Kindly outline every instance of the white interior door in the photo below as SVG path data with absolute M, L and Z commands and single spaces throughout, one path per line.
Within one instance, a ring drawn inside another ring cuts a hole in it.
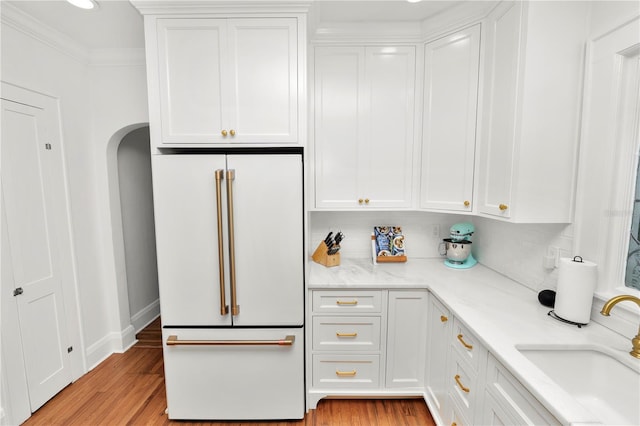
M 13 291 L 18 310 L 19 324 L 31 409 L 32 413 L 71 381 L 71 375 L 62 282 L 65 276 L 64 251 L 69 250 L 60 234 L 59 220 L 67 210 L 59 200 L 64 199 L 64 180 L 52 150 L 61 148 L 50 144 L 51 129 L 46 126 L 45 110 L 13 102 L 2 100 L 2 183 L 3 207 L 7 223 L 6 247 L 1 248 L 10 252 L 1 268 L 11 268 L 13 279 L 11 283 L 2 283 L 3 296 L 7 297 L 7 291 Z

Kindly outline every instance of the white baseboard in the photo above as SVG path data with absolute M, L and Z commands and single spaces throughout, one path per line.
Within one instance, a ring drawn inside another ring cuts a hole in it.
M 153 321 L 160 315 L 160 310 L 159 299 L 157 299 L 136 313 L 132 315 L 131 319 L 131 323 L 136 333 L 143 329 Z
M 87 348 L 86 353 L 87 364 L 89 367 L 88 372 L 93 369 L 107 358 L 114 353 L 122 353 L 128 349 L 136 343 L 135 335 L 136 333 L 133 327 L 130 325 L 120 332 L 113 332 L 108 334 L 98 341 Z

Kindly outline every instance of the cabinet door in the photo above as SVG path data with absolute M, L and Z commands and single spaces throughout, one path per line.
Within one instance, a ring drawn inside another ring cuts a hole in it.
M 415 47 L 393 47 L 366 47 L 365 78 L 365 86 L 362 95 L 365 101 L 364 110 L 367 115 L 364 119 L 364 127 L 360 145 L 358 166 L 361 171 L 362 189 L 360 196 L 364 198 L 366 206 L 383 208 L 388 207 L 400 208 L 411 207 L 413 163 L 415 68 Z
M 514 163 L 516 144 L 515 133 L 519 67 L 522 5 L 519 1 L 508 4 L 506 9 L 502 7 L 490 18 L 488 28 L 487 55 L 488 63 L 485 81 L 486 85 L 484 114 L 486 114 L 483 135 L 480 169 L 481 176 L 479 197 L 480 198 L 479 212 L 507 218 L 512 214 L 510 210 L 512 194 Z
M 225 155 L 154 155 L 152 160 L 158 272 L 162 318 L 165 325 L 197 325 L 206 326 L 231 325 L 231 315 L 221 315 L 220 286 L 220 268 L 218 247 L 215 170 L 226 168 Z M 227 211 L 225 203 L 221 211 Z
M 227 56 L 226 19 L 157 19 L 158 65 L 158 79 L 161 135 L 163 144 L 206 144 L 224 142 L 221 132 L 229 121 L 224 108 L 229 102 L 224 81 L 229 79 L 226 66 L 229 60 Z M 151 109 L 157 107 L 151 103 Z
M 452 318 L 449 311 L 432 295 L 429 302 L 428 317 L 427 348 L 428 352 L 426 366 L 426 395 L 432 411 L 436 410 L 440 416 L 445 416 L 445 406 L 447 398 L 447 392 L 448 376 L 446 372 L 447 361 L 449 354 Z
M 228 135 L 228 140 L 237 143 L 289 143 L 297 141 L 298 117 L 298 97 L 297 22 L 295 18 L 235 19 L 229 20 L 228 30 L 230 77 L 228 84 L 229 94 L 230 120 L 227 124 L 229 132 L 234 131 L 235 135 Z
M 427 319 L 427 299 L 428 293 L 424 291 L 389 291 L 387 343 L 386 388 L 423 388 L 424 382 L 426 347 Z
M 462 211 L 472 211 L 474 165 L 476 138 L 477 94 L 478 89 L 480 26 L 477 25 L 427 44 L 425 50 L 424 113 L 422 139 L 420 207 L 427 209 Z
M 364 104 L 362 83 L 364 78 L 364 57 L 362 48 L 346 47 L 317 47 L 315 51 L 315 139 L 314 145 L 315 167 L 315 207 L 340 208 L 357 207 L 362 183 L 359 173 L 359 142 L 362 132 L 360 119 Z

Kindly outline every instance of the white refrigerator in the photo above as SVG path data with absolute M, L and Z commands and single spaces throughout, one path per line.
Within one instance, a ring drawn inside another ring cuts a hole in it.
M 156 233 L 165 374 L 169 419 L 249 420 L 262 419 L 301 419 L 304 415 L 304 338 L 303 165 L 301 149 L 289 148 L 245 151 L 208 151 L 201 153 L 153 155 L 152 162 Z

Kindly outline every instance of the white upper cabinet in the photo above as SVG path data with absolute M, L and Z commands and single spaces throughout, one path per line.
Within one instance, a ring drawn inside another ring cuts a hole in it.
M 203 18 L 156 18 L 151 16 L 146 19 L 150 109 L 151 123 L 158 123 L 158 128 L 152 128 L 152 138 L 157 147 L 202 146 L 221 144 L 289 144 L 299 142 L 299 55 L 298 22 L 297 18 L 263 18 L 229 19 Z
M 485 65 L 478 195 L 479 201 L 478 213 L 515 222 L 566 223 L 573 221 L 574 194 L 581 94 L 587 14 L 587 5 L 581 2 L 505 2 L 495 9 L 487 20 Z
M 421 171 L 420 208 L 438 210 L 468 212 L 472 211 L 476 136 L 476 127 L 480 49 L 480 25 L 476 25 L 426 44 L 424 61 L 425 66 L 422 142 Z
M 359 47 L 333 47 L 324 46 L 315 48 L 315 94 L 314 98 L 315 134 L 315 208 L 408 208 L 412 206 L 412 170 L 415 82 L 415 48 L 411 46 Z

